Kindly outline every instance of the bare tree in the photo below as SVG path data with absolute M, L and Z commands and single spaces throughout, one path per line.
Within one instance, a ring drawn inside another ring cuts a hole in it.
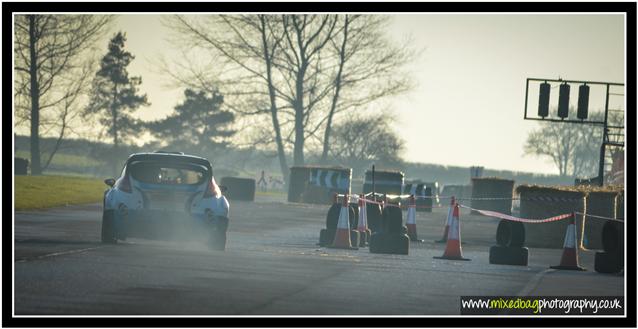
M 269 115 L 273 136 L 271 140 L 276 146 L 283 176 L 287 179 L 288 172 L 286 152 L 291 151 L 294 164 L 301 165 L 305 163 L 304 153 L 309 141 L 317 142 L 328 153 L 331 129 L 337 114 L 353 108 L 361 108 L 382 97 L 407 90 L 409 86 L 404 74 L 397 74 L 397 69 L 410 58 L 403 48 L 391 47 L 390 43 L 384 40 L 382 26 L 388 20 L 367 16 L 333 15 L 218 15 L 214 16 L 174 16 L 167 23 L 178 31 L 190 49 L 197 48 L 209 51 L 217 60 L 214 67 L 199 70 L 189 67 L 190 74 L 172 73 L 173 77 L 190 87 L 193 83 L 205 86 L 217 85 L 226 97 L 226 105 L 243 115 Z M 257 130 L 260 142 L 267 142 L 261 124 Z
M 59 130 L 58 141 L 45 164 L 44 169 L 49 165 L 62 140 L 69 127 L 70 120 L 77 111 L 75 104 L 83 92 L 86 82 L 84 78 L 88 67 L 83 55 L 102 35 L 111 20 L 111 16 L 95 15 L 30 15 L 15 15 L 14 36 L 14 68 L 16 80 L 14 85 L 17 117 L 16 124 L 21 125 L 28 123 L 30 128 L 31 173 L 37 175 L 42 173 L 40 142 L 41 128 L 50 129 L 58 125 Z M 57 110 L 57 116 L 44 113 Z
M 197 47 L 215 54 L 213 57 L 222 59 L 214 64 L 214 68 L 206 67 L 180 66 L 178 70 L 189 72 L 189 74 L 175 73 L 169 69 L 163 70 L 184 86 L 209 90 L 221 89 L 226 96 L 226 106 L 243 115 L 270 115 L 281 171 L 286 182 L 288 168 L 280 119 L 281 106 L 277 106 L 282 94 L 277 87 L 273 70 L 275 55 L 280 49 L 284 36 L 281 28 L 280 17 L 271 15 L 229 15 L 200 17 L 173 16 L 165 22 L 185 37 L 188 47 Z M 215 76 L 206 75 L 209 71 L 217 72 Z
M 568 167 L 573 157 L 578 137 L 576 126 L 568 123 L 545 123 L 541 129 L 530 132 L 524 146 L 524 150 L 525 154 L 530 154 L 549 157 L 558 168 L 561 176 L 568 176 Z
M 530 132 L 524 146 L 525 154 L 550 158 L 557 167 L 561 176 L 588 177 L 597 175 L 599 163 L 600 148 L 602 140 L 603 127 L 599 125 L 579 124 L 553 122 L 542 123 L 539 129 Z M 599 111 L 590 113 L 590 118 L 597 121 L 602 121 L 603 113 Z M 622 116 L 612 115 L 608 118 L 611 124 L 622 123 Z
M 384 34 L 387 29 L 390 17 L 381 15 L 344 15 L 339 32 L 331 41 L 337 64 L 337 68 L 333 78 L 332 97 L 324 131 L 321 161 L 325 162 L 329 154 L 333 119 L 335 114 L 353 109 L 362 108 L 371 103 L 385 97 L 398 95 L 411 89 L 413 84 L 407 72 L 401 72 L 402 67 L 414 59 L 417 53 L 409 47 L 409 39 L 405 44 L 397 45 L 387 39 Z
M 354 116 L 334 126 L 334 141 L 331 149 L 331 153 L 336 160 L 341 164 L 347 165 L 351 166 L 357 170 L 362 170 L 371 164 L 376 163 L 385 166 L 395 166 L 401 163 L 401 153 L 404 148 L 404 141 L 399 138 L 392 130 L 390 126 L 391 117 L 387 115 L 380 115 L 378 116 Z

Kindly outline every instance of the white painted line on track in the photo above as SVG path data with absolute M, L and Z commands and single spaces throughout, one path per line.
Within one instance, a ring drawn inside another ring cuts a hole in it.
M 29 257 L 17 260 L 15 261 L 18 262 L 26 262 L 32 260 L 40 259 L 59 256 L 63 255 L 79 253 L 91 250 L 100 249 L 98 248 L 102 248 L 105 246 L 101 246 L 97 247 L 94 247 L 81 249 L 69 250 L 66 251 L 47 254 L 34 257 Z
M 528 296 L 530 292 L 532 292 L 538 285 L 541 280 L 545 275 L 545 274 L 556 271 L 557 270 L 551 269 L 547 269 L 545 270 L 540 272 L 535 275 L 525 286 L 517 295 L 517 297 L 521 297 Z

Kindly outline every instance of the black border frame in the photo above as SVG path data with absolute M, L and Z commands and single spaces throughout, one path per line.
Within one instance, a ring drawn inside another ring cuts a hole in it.
M 626 12 L 627 41 L 626 48 L 627 125 L 626 134 L 630 141 L 627 145 L 626 172 L 627 215 L 627 263 L 624 271 L 627 276 L 627 295 L 625 299 L 627 318 L 571 317 L 552 318 L 542 317 L 537 318 L 451 317 L 433 317 L 423 318 L 404 316 L 397 318 L 311 317 L 296 318 L 286 317 L 179 318 L 175 317 L 59 317 L 17 318 L 12 315 L 12 277 L 6 271 L 13 268 L 11 253 L 13 241 L 11 217 L 13 209 L 6 206 L 11 200 L 11 185 L 6 181 L 13 175 L 11 161 L 5 161 L 12 155 L 11 144 L 14 129 L 8 129 L 12 121 L 11 103 L 13 94 L 11 82 L 2 84 L 3 106 L 3 154 L 2 169 L 4 181 L 3 234 L 3 302 L 2 327 L 212 327 L 216 326 L 231 327 L 345 327 L 422 327 L 426 326 L 447 327 L 533 327 L 542 326 L 563 327 L 636 327 L 636 236 L 636 205 L 635 182 L 636 154 L 635 146 L 631 141 L 636 141 L 636 104 L 636 2 L 545 2 L 541 3 L 523 2 L 492 2 L 488 3 L 470 2 L 445 3 L 441 2 L 325 2 L 243 2 L 239 3 L 227 2 L 208 3 L 196 2 L 127 2 L 54 2 L 2 2 L 2 47 L 4 56 L 2 66 L 6 77 L 12 66 L 10 53 L 11 45 L 12 16 L 14 12 L 196 12 L 244 12 L 248 9 L 257 12 L 382 12 L 387 13 L 410 12 L 495 12 L 499 13 L 516 12 L 588 12 Z

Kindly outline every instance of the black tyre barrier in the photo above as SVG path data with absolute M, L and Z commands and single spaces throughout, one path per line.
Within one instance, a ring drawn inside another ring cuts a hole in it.
M 511 247 L 518 248 L 523 247 L 525 243 L 525 228 L 523 223 L 519 222 L 510 222 L 510 230 L 511 234 L 510 238 L 510 242 L 509 246 Z
M 351 226 L 351 229 L 356 229 L 358 225 L 359 212 L 358 208 L 358 204 L 354 203 L 350 203 L 349 206 L 352 210 L 353 214 L 354 212 L 353 220 L 350 221 L 353 226 Z
M 350 229 L 356 229 L 356 224 L 358 220 L 355 214 L 355 211 L 353 207 L 349 207 L 349 224 Z
M 405 255 L 409 254 L 409 244 L 410 240 L 408 236 L 404 234 L 393 234 L 385 232 L 378 232 L 371 235 L 369 246 L 370 253 L 396 254 L 401 254 Z
M 402 227 L 402 211 L 399 207 L 389 206 L 388 207 L 384 207 L 382 215 L 382 226 L 381 228 L 382 232 L 386 232 L 392 234 L 397 234 L 401 233 Z
M 335 203 L 330 207 L 326 217 L 326 228 L 329 230 L 336 230 L 340 213 L 342 206 L 341 204 Z
M 370 253 L 383 253 L 384 250 L 387 250 L 386 243 L 386 235 L 380 232 L 376 232 L 371 235 L 369 243 L 369 249 Z
M 511 235 L 509 221 L 502 219 L 499 223 L 497 227 L 496 235 L 496 239 L 497 245 L 502 246 L 508 246 L 510 241 Z
M 103 213 L 101 231 L 101 243 L 114 244 L 118 242 L 115 236 L 114 210 L 104 210 Z
M 330 207 L 326 217 L 326 229 L 320 229 L 319 244 L 321 246 L 326 246 L 332 244 L 335 234 L 342 205 L 338 203 L 334 203 Z
M 603 226 L 602 231 L 602 240 L 603 250 L 608 253 L 622 253 L 623 249 L 622 223 L 608 220 Z
M 594 267 L 596 272 L 601 273 L 617 273 L 621 271 L 624 267 L 622 254 L 618 253 L 600 252 L 595 252 L 595 262 Z
M 372 233 L 376 232 L 381 231 L 382 213 L 381 206 L 377 204 L 367 203 L 366 206 L 367 218 L 368 226 Z
M 368 229 L 367 228 L 365 232 L 360 232 L 360 240 L 359 247 L 364 247 L 368 245 L 370 240 L 371 234 L 372 234 L 370 230 Z
M 322 246 L 327 246 L 332 244 L 334 240 L 334 236 L 336 232 L 337 227 L 340 214 L 343 205 L 339 203 L 335 203 L 331 205 L 331 206 L 326 217 L 326 229 L 320 230 L 319 245 Z M 349 205 L 349 223 L 350 229 L 356 229 L 356 222 L 355 211 L 353 207 Z
M 528 266 L 528 256 L 529 252 L 527 247 L 515 247 L 495 246 L 491 246 L 489 252 L 489 264 L 514 265 Z
M 227 187 L 227 191 L 223 194 L 230 200 L 254 201 L 255 197 L 256 184 L 255 179 L 250 178 L 228 177 L 222 177 L 220 184 Z
M 351 246 L 356 247 L 358 247 L 360 244 L 361 236 L 359 231 L 355 230 L 351 230 L 350 233 Z
M 387 240 L 387 244 L 390 249 L 390 253 L 396 254 L 409 255 L 409 249 L 410 241 L 409 237 L 405 234 L 401 234 L 399 235 L 389 235 L 389 239 Z
M 421 209 L 417 208 L 417 211 L 430 212 L 432 212 L 433 208 L 432 188 L 430 187 L 426 187 L 425 186 L 424 195 L 429 198 L 423 199 L 422 205 L 426 207 Z
M 17 175 L 27 175 L 28 173 L 28 160 L 23 158 L 15 157 L 14 160 L 14 174 Z
M 320 232 L 319 241 L 319 245 L 322 246 L 326 246 L 332 243 L 333 242 L 336 231 L 332 230 L 333 231 L 329 231 L 326 229 L 321 229 Z
M 497 229 L 496 238 L 497 245 L 507 247 L 519 248 L 524 246 L 525 240 L 525 229 L 523 223 L 510 221 L 506 220 L 501 220 L 498 225 Z

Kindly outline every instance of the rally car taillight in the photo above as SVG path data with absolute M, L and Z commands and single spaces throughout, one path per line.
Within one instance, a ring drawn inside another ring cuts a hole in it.
M 208 187 L 205 192 L 203 196 L 203 198 L 207 198 L 216 197 L 221 194 L 221 190 L 220 192 L 219 188 L 215 182 L 214 178 L 208 183 Z
M 132 191 L 131 184 L 129 179 L 128 174 L 126 174 L 118 181 L 117 186 L 118 189 L 124 192 L 131 193 Z

